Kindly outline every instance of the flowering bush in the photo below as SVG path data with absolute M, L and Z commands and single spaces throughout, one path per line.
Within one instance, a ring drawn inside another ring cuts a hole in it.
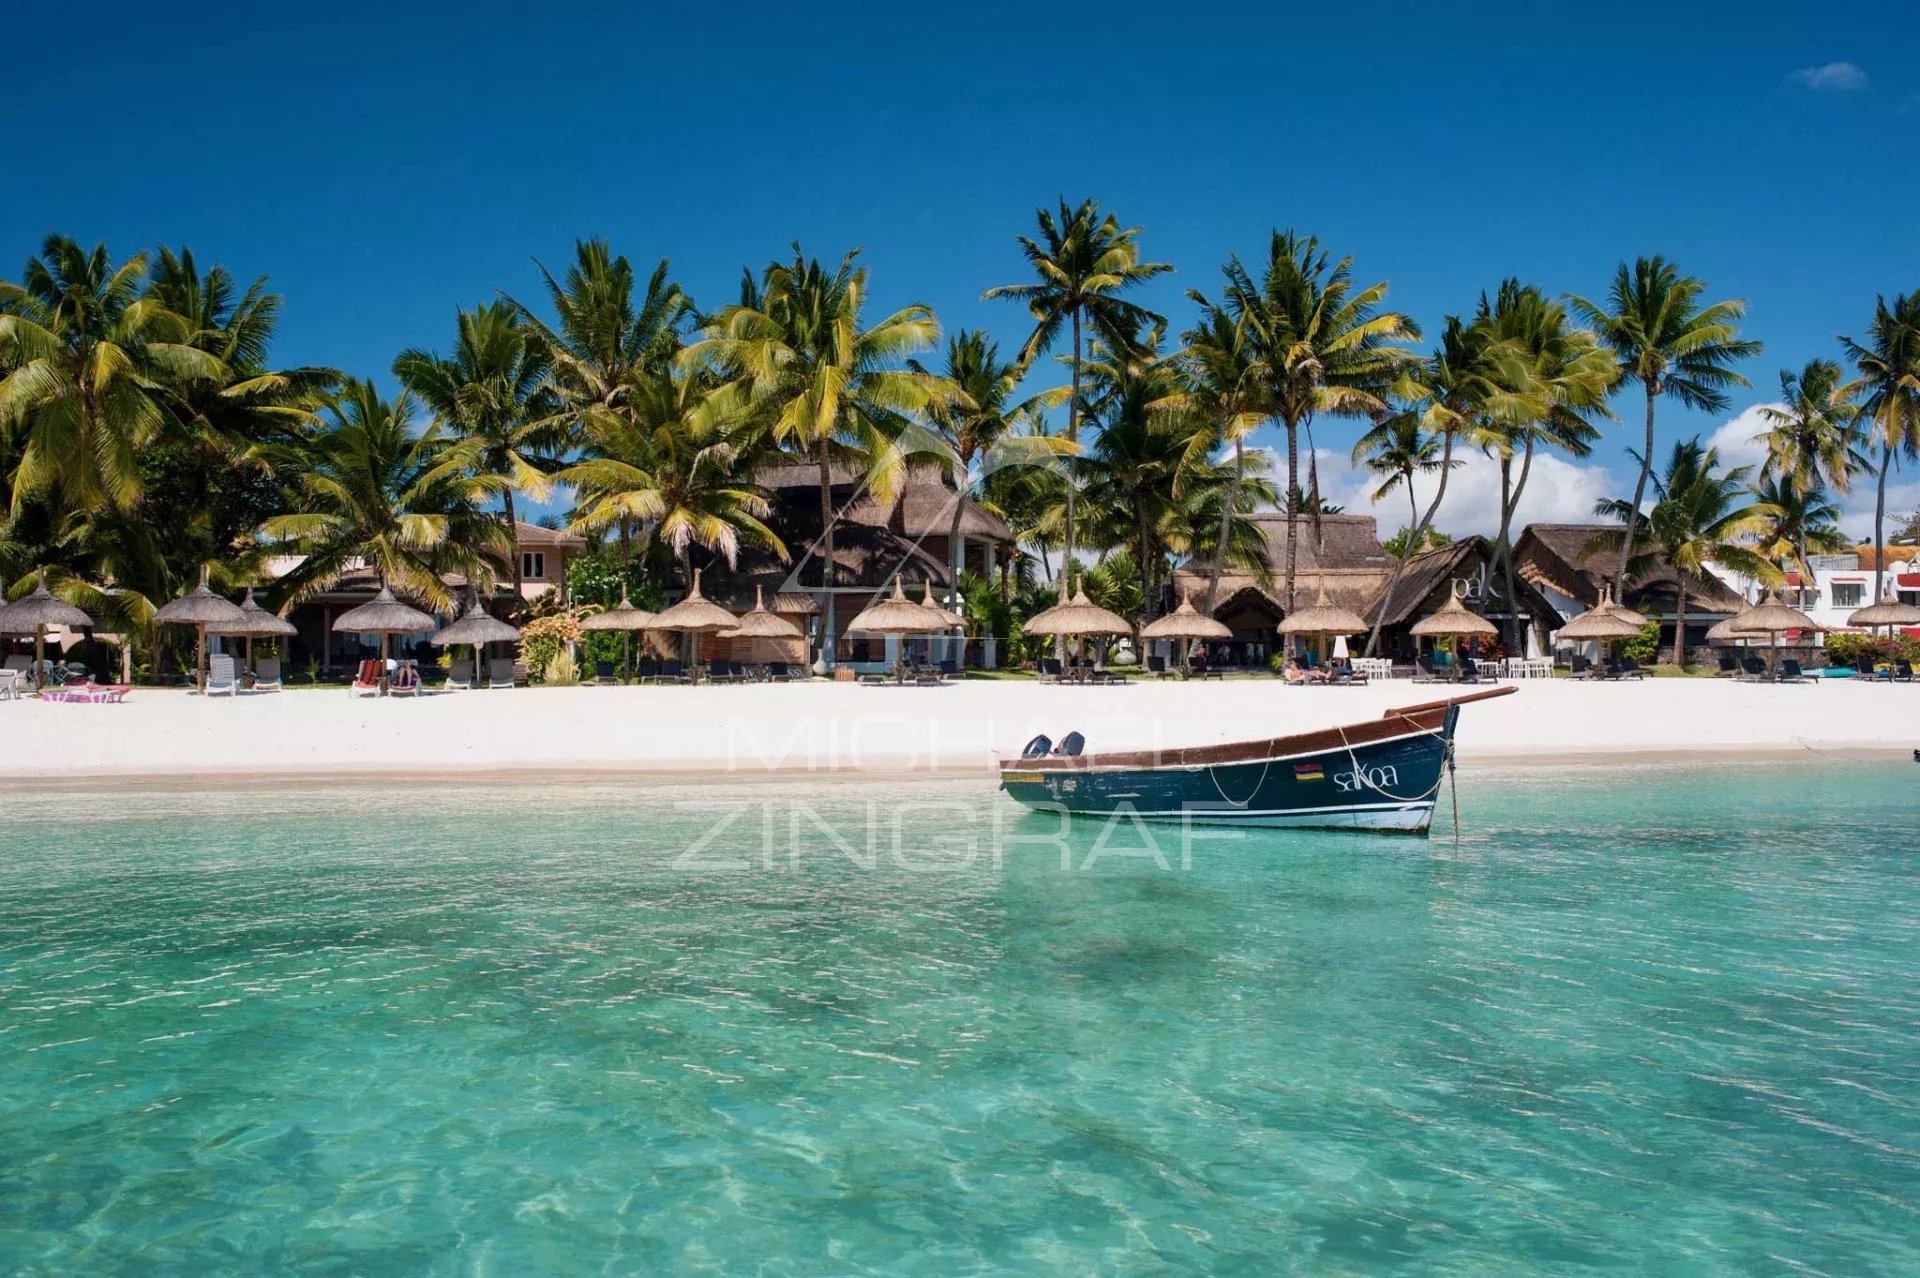
M 522 626 L 521 659 L 527 667 L 529 679 L 542 682 L 551 682 L 556 658 L 566 659 L 566 645 L 579 643 L 582 634 L 577 614 L 569 610 L 557 612 L 528 621 Z

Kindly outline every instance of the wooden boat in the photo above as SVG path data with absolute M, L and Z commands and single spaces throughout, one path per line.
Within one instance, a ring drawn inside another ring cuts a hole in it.
M 1038 737 L 1020 757 L 1001 761 L 1001 787 L 1016 801 L 1036 810 L 1180 822 L 1425 833 L 1453 754 L 1453 736 L 1461 705 L 1514 693 L 1514 687 L 1499 687 L 1386 711 L 1379 719 L 1263 740 L 1154 751 L 1082 754 L 1070 738 L 1063 754 Z

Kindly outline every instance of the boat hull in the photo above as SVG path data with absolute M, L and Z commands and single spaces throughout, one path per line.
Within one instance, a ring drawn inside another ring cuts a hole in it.
M 1001 764 L 1002 789 L 1031 809 L 1092 817 L 1214 825 L 1351 830 L 1422 834 L 1430 828 L 1435 802 L 1451 765 L 1453 737 L 1461 703 L 1513 691 L 1509 688 L 1390 711 L 1379 720 L 1269 740 L 1155 753 L 1009 759 Z

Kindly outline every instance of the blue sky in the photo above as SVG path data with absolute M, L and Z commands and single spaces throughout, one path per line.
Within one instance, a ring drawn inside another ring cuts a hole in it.
M 512 5 L 474 0 L 462 5 L 189 6 L 94 5 L 84 33 L 52 6 L 9 15 L 14 58 L 0 118 L 11 143 L 0 221 L 0 268 L 10 272 L 54 229 L 115 250 L 184 242 L 247 278 L 266 273 L 288 302 L 277 358 L 381 375 L 402 346 L 447 344 L 454 310 L 505 290 L 531 302 L 539 293 L 532 258 L 563 265 L 575 237 L 602 236 L 640 264 L 665 256 L 696 299 L 718 300 L 794 238 L 823 258 L 863 245 L 878 307 L 927 301 L 948 327 L 987 327 L 1011 347 L 1026 333 L 1018 307 L 979 300 L 984 287 L 1022 278 L 1014 239 L 1039 203 L 1091 194 L 1143 231 L 1146 255 L 1178 267 L 1143 299 L 1184 321 L 1186 288 L 1212 289 L 1227 253 L 1258 254 L 1271 227 L 1313 231 L 1430 330 L 1509 274 L 1558 292 L 1599 293 L 1618 260 L 1657 251 L 1752 307 L 1748 333 L 1767 345 L 1734 409 L 1761 402 L 1780 370 L 1835 351 L 1833 334 L 1860 329 L 1876 295 L 1919 286 L 1920 23 L 1910 3 L 1845 6 L 1507 5 L 1320 8 L 964 5 L 863 14 L 853 6 Z M 1572 514 L 1630 480 L 1620 432 L 1586 464 L 1546 468 L 1536 516 Z M 1662 407 L 1662 442 L 1724 422 Z M 1484 486 L 1469 476 L 1453 524 L 1486 523 Z M 1352 429 L 1331 423 L 1319 442 L 1344 455 Z

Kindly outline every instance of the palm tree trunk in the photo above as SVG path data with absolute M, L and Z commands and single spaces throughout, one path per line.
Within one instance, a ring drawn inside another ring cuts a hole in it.
M 504 517 L 506 521 L 510 548 L 510 568 L 514 591 L 514 606 L 518 607 L 522 598 L 523 576 L 522 558 L 517 538 L 517 524 L 513 492 L 508 488 L 504 494 Z
M 1614 581 L 1614 600 L 1624 603 L 1627 567 L 1634 550 L 1635 533 L 1643 499 L 1653 464 L 1656 390 L 1654 381 L 1648 380 L 1644 382 L 1646 398 L 1644 450 L 1625 532 L 1620 563 Z
M 822 662 L 824 671 L 831 673 L 835 666 L 837 649 L 835 593 L 833 589 L 835 577 L 835 547 L 831 489 L 831 474 L 827 440 L 820 441 L 817 459 L 822 527 L 822 579 L 824 598 L 822 645 Z
M 1878 475 L 1874 528 L 1875 548 L 1875 563 L 1874 594 L 1869 604 L 1877 604 L 1882 596 L 1884 571 L 1884 520 L 1886 483 L 1893 449 L 1891 442 L 1883 443 L 1883 456 Z
M 1066 479 L 1063 567 L 1060 584 L 1060 601 L 1064 603 L 1069 599 L 1072 587 L 1072 561 L 1074 549 L 1075 515 L 1075 488 L 1070 467 L 1072 459 L 1070 455 L 1064 472 Z M 1077 308 L 1073 314 L 1073 356 L 1069 412 L 1068 442 L 1077 447 L 1079 420 L 1082 343 L 1081 318 Z
M 1237 438 L 1234 442 L 1235 456 L 1235 469 L 1225 499 L 1219 524 L 1214 557 L 1205 598 L 1204 615 L 1211 617 L 1217 601 L 1217 594 L 1226 555 L 1231 520 L 1237 506 L 1237 502 L 1244 475 L 1244 456 L 1243 441 Z
M 1137 518 L 1138 534 L 1137 564 L 1142 587 L 1142 604 L 1141 615 L 1134 621 L 1134 643 L 1136 660 L 1144 660 L 1144 643 L 1140 632 L 1154 616 L 1153 562 L 1150 557 L 1151 541 L 1151 530 L 1143 505 L 1138 508 Z
M 1059 583 L 1059 599 L 1061 603 L 1068 602 L 1072 589 L 1075 518 L 1075 484 L 1071 469 L 1072 457 L 1068 457 L 1063 473 L 1066 482 L 1063 560 Z M 1073 356 L 1069 411 L 1068 442 L 1077 448 L 1079 421 L 1082 344 L 1081 314 L 1076 308 L 1072 315 L 1073 335 Z M 1067 656 L 1066 640 L 1063 636 L 1055 638 L 1056 658 L 1064 663 Z
M 1409 546 L 1415 548 L 1424 547 L 1426 535 L 1445 495 L 1451 471 L 1451 455 L 1456 437 L 1455 431 L 1447 430 L 1444 434 L 1443 450 L 1439 470 L 1439 481 L 1435 494 L 1426 511 L 1409 535 Z M 1381 606 L 1369 637 L 1366 654 L 1373 655 L 1377 649 L 1384 620 L 1390 608 L 1394 588 L 1407 563 L 1418 549 L 1410 549 L 1407 555 L 1397 562 L 1384 593 Z M 1414 503 L 1409 480 L 1410 509 Z
M 950 589 L 957 594 L 962 573 L 964 569 L 964 557 L 960 549 L 959 532 L 963 511 L 963 487 L 968 459 L 962 458 L 962 474 L 956 477 L 954 509 L 949 527 L 948 540 L 949 563 L 951 580 Z M 961 658 L 964 658 L 964 629 L 961 629 L 962 649 Z
M 1686 638 L 1685 633 L 1687 606 L 1685 575 L 1676 568 L 1676 616 L 1674 654 L 1675 664 L 1681 673 L 1685 674 Z
M 1522 634 L 1519 623 L 1517 590 L 1511 538 L 1511 521 L 1529 476 L 1534 447 L 1534 437 L 1529 433 L 1524 448 L 1520 470 L 1505 501 L 1498 547 L 1513 636 L 1508 641 L 1509 655 L 1525 655 L 1520 651 Z M 1511 459 L 1503 462 L 1503 488 L 1506 481 L 1506 473 Z
M 1299 499 L 1298 476 L 1297 421 L 1289 417 L 1286 422 L 1288 457 L 1288 486 L 1285 496 L 1287 515 L 1288 549 L 1284 585 L 1284 599 L 1286 611 L 1290 613 L 1294 610 L 1297 562 L 1297 530 Z
M 1412 483 L 1413 471 L 1401 471 L 1401 478 L 1407 490 L 1410 519 L 1405 540 L 1382 593 L 1381 601 L 1363 655 L 1370 657 L 1376 654 L 1383 619 L 1391 607 L 1395 589 L 1410 559 L 1420 548 L 1424 535 L 1420 534 L 1420 540 L 1416 540 L 1416 525 L 1420 522 Z

